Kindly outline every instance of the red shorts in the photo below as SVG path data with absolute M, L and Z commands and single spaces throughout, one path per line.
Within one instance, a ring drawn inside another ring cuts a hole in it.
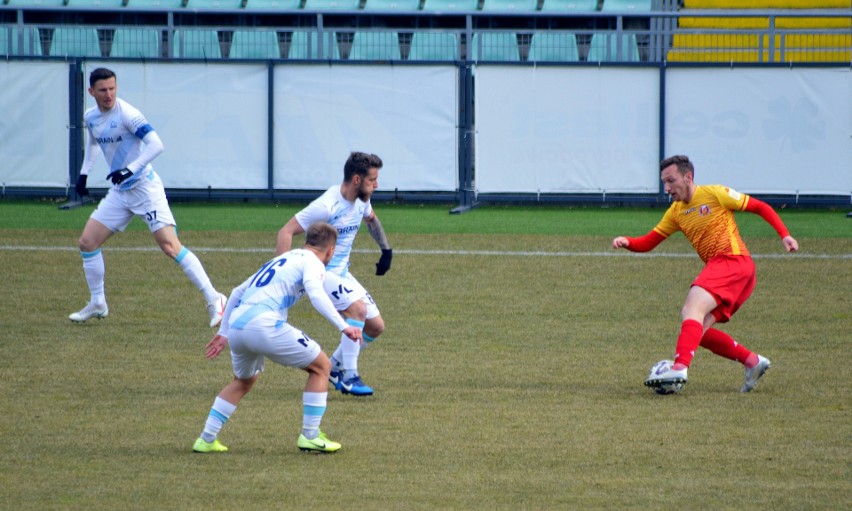
M 740 256 L 720 255 L 712 258 L 693 282 L 691 286 L 698 286 L 710 293 L 719 305 L 711 312 L 718 322 L 727 322 L 734 313 L 742 306 L 752 293 L 756 282 L 756 274 L 754 262 L 750 256 Z

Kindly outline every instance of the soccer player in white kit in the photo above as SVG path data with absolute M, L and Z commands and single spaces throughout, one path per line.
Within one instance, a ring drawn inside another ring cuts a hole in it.
M 327 222 L 337 229 L 338 237 L 334 256 L 328 264 L 325 288 L 336 308 L 346 319 L 349 324 L 363 329 L 363 340 L 365 344 L 374 341 L 383 331 L 385 326 L 376 303 L 365 289 L 349 271 L 351 248 L 362 221 L 366 222 L 370 234 L 381 249 L 381 257 L 376 266 L 376 275 L 384 275 L 391 267 L 392 251 L 383 228 L 370 203 L 370 197 L 378 185 L 378 175 L 383 163 L 377 155 L 360 152 L 352 152 L 344 165 L 344 178 L 342 184 L 333 186 L 293 217 L 278 233 L 276 251 L 280 255 L 291 248 L 293 236 L 302 233 L 312 223 L 320 221 Z M 362 346 L 342 335 L 340 345 L 331 357 L 332 366 L 329 380 L 341 393 L 359 396 L 373 395 L 373 389 L 364 383 L 358 371 L 358 359 Z
M 101 247 L 114 233 L 123 231 L 135 215 L 145 221 L 162 251 L 177 262 L 193 284 L 202 292 L 207 303 L 211 327 L 217 326 L 222 318 L 226 297 L 214 288 L 200 261 L 195 254 L 181 244 L 176 235 L 174 218 L 169 206 L 161 179 L 154 171 L 150 162 L 164 151 L 162 141 L 141 112 L 116 96 L 116 74 L 107 68 L 97 68 L 90 73 L 88 93 L 96 100 L 96 106 L 85 111 L 84 120 L 88 133 L 88 144 L 76 187 L 77 194 L 88 195 L 87 177 L 98 155 L 103 153 L 110 171 L 107 177 L 114 185 L 91 215 L 79 239 L 79 248 L 83 262 L 83 268 L 90 292 L 90 301 L 83 309 L 68 316 L 73 322 L 84 322 L 93 317 L 100 319 L 108 315 L 104 286 L 105 268 Z
M 337 230 L 327 223 L 320 222 L 308 226 L 305 246 L 277 256 L 265 264 L 231 293 L 219 331 L 207 345 L 206 357 L 213 360 L 229 343 L 234 374 L 232 382 L 225 386 L 214 401 L 202 433 L 193 446 L 193 451 L 203 453 L 228 451 L 216 437 L 241 400 L 252 388 L 264 368 L 265 357 L 278 364 L 304 369 L 309 374 L 303 395 L 303 425 L 296 445 L 303 451 L 327 453 L 337 451 L 342 446 L 324 435 L 320 429 L 321 420 L 327 406 L 328 380 L 332 364 L 318 344 L 303 332 L 288 323 L 288 310 L 306 293 L 314 308 L 339 329 L 350 342 L 358 343 L 361 339 L 360 329 L 345 322 L 335 309 L 323 287 L 327 265 L 334 255 Z

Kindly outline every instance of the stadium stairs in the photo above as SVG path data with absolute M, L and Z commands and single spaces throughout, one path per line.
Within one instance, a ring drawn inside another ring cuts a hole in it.
M 679 22 L 666 60 L 674 62 L 729 62 L 733 63 L 764 62 L 840 62 L 847 63 L 852 61 L 852 0 L 685 0 Z M 737 11 L 770 10 L 786 16 L 776 18 L 773 51 L 773 57 L 770 61 L 769 18 L 757 16 L 729 17 L 688 17 L 689 11 L 698 12 L 702 10 L 714 10 Z M 809 11 L 817 10 L 849 15 L 844 17 L 797 17 L 788 15 L 805 9 Z

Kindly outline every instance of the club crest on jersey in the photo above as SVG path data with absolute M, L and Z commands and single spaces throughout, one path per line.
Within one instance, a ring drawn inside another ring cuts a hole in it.
M 699 213 L 701 216 L 705 216 L 709 215 L 711 211 L 709 206 L 707 205 L 701 205 L 699 208 Z
M 117 128 L 117 123 L 114 121 L 113 121 L 109 124 L 111 125 L 108 127 L 112 129 Z

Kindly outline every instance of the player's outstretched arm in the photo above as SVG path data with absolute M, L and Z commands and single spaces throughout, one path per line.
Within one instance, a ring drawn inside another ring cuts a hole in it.
M 304 230 L 294 216 L 279 231 L 277 235 L 276 250 L 276 255 L 280 255 L 291 250 L 293 237 L 304 232 Z
M 629 247 L 629 241 L 627 237 L 621 236 L 617 236 L 619 237 L 614 238 L 612 242 L 612 248 L 614 249 L 625 248 Z
M 370 216 L 366 219 L 367 226 L 370 233 L 381 249 L 381 255 L 379 260 L 376 264 L 376 275 L 384 275 L 391 267 L 393 253 L 382 225 L 373 211 Z
M 633 252 L 647 252 L 652 250 L 663 241 L 666 239 L 665 237 L 654 230 L 652 230 L 644 236 L 634 238 L 632 237 L 620 236 L 613 239 L 612 246 L 614 249 L 623 248 L 627 249 Z
M 786 252 L 794 252 L 798 251 L 798 242 L 791 236 L 787 234 L 782 240 Z
M 788 230 L 779 216 L 770 205 L 753 197 L 749 197 L 749 200 L 744 210 L 748 212 L 755 213 L 762 217 L 778 234 L 781 238 L 786 252 L 794 252 L 798 251 L 798 242 L 790 235 Z

